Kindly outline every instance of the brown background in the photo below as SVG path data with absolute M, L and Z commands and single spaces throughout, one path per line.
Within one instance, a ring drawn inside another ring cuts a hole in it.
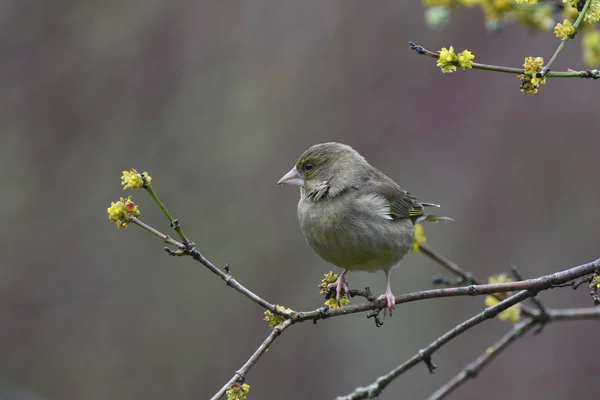
M 423 200 L 440 203 L 456 223 L 426 226 L 430 245 L 481 277 L 504 271 L 513 260 L 526 276 L 541 275 L 599 258 L 598 112 L 598 83 L 584 80 L 552 80 L 535 96 L 522 96 L 515 76 L 475 71 L 441 74 L 434 61 L 408 50 L 409 39 L 435 50 L 448 45 L 472 50 L 479 61 L 519 66 L 525 56 L 550 56 L 559 42 L 550 34 L 532 34 L 516 26 L 495 35 L 486 34 L 479 10 L 461 10 L 442 33 L 425 28 L 420 2 L 302 1 L 82 0 L 6 1 L 0 6 L 0 181 L 2 185 L 0 299 L 0 396 L 20 395 L 50 399 L 207 399 L 237 370 L 269 332 L 260 309 L 190 259 L 171 259 L 162 250 L 162 242 L 134 227 L 118 231 L 105 214 L 109 204 L 123 194 L 119 186 L 120 171 L 132 167 L 151 172 L 157 191 L 205 256 L 219 265 L 229 262 L 236 278 L 270 301 L 302 311 L 322 305 L 316 286 L 330 266 L 313 254 L 300 234 L 296 218 L 297 190 L 274 185 L 306 147 L 318 142 L 334 140 L 351 144 L 377 166 Z M 402 305 L 380 330 L 362 314 L 294 327 L 284 334 L 249 374 L 252 399 L 330 399 L 373 381 L 459 322 L 483 309 L 483 298 L 459 298 Z M 598 372 L 598 321 L 554 323 L 539 336 L 522 339 L 451 399 L 578 399 L 589 397 Z M 510 328 L 509 324 L 492 320 L 464 334 L 434 355 L 439 368 L 433 377 L 422 364 L 393 383 L 381 398 L 423 399 Z M 425 256 L 411 254 L 392 277 L 395 293 L 429 288 L 431 275 L 444 272 Z M 559 289 L 540 295 L 550 307 L 592 305 L 586 289 Z M 167 232 L 165 220 L 144 192 L 135 192 L 144 220 Z M 384 274 L 350 274 L 350 285 L 383 292 Z M 581 68 L 578 38 L 560 56 L 556 68 Z

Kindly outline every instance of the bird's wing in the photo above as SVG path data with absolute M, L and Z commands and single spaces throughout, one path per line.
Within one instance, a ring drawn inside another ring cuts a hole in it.
M 424 214 L 423 210 L 424 204 L 422 204 L 411 194 L 407 191 L 402 189 L 399 185 L 378 170 L 376 170 L 373 177 L 367 181 L 365 185 L 362 186 L 360 190 L 369 193 L 375 193 L 381 195 L 388 201 L 390 209 L 389 212 L 390 217 L 394 220 L 408 218 L 417 219 Z

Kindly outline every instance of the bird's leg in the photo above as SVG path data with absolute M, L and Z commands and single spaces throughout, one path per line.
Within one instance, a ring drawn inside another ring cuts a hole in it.
M 344 270 L 338 277 L 336 281 L 335 282 L 328 285 L 328 288 L 332 288 L 335 287 L 336 289 L 336 299 L 339 305 L 340 300 L 343 293 L 348 293 L 348 283 L 346 279 L 347 270 Z
M 392 292 L 390 285 L 391 269 L 387 269 L 389 270 L 385 270 L 386 278 L 386 292 L 377 299 L 385 299 L 387 303 L 387 307 L 383 308 L 384 316 L 388 311 L 391 318 L 392 312 L 395 307 L 395 297 Z

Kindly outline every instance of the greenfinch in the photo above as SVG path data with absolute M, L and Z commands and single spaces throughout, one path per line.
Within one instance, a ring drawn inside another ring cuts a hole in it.
M 344 270 L 331 286 L 335 290 L 338 303 L 342 294 L 347 292 L 348 286 L 346 275 L 348 271 L 384 271 L 386 278 L 386 291 L 379 299 L 385 299 L 386 305 L 383 311 L 391 313 L 395 306 L 395 299 L 390 286 L 390 273 L 407 254 L 414 241 L 414 224 L 424 221 L 452 220 L 448 218 L 430 215 L 424 212 L 424 207 L 440 207 L 436 204 L 420 202 L 391 179 L 367 162 L 364 157 L 348 145 L 332 142 L 313 145 L 301 155 L 293 168 L 279 180 L 278 184 L 282 184 L 300 187 L 300 198 L 297 209 L 301 230 L 308 243 L 322 259 Z

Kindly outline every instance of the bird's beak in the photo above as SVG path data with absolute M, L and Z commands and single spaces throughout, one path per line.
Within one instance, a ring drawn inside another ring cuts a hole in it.
M 277 183 L 279 185 L 283 184 L 293 186 L 297 186 L 301 187 L 304 186 L 304 180 L 295 168 L 291 170 L 280 179 Z

